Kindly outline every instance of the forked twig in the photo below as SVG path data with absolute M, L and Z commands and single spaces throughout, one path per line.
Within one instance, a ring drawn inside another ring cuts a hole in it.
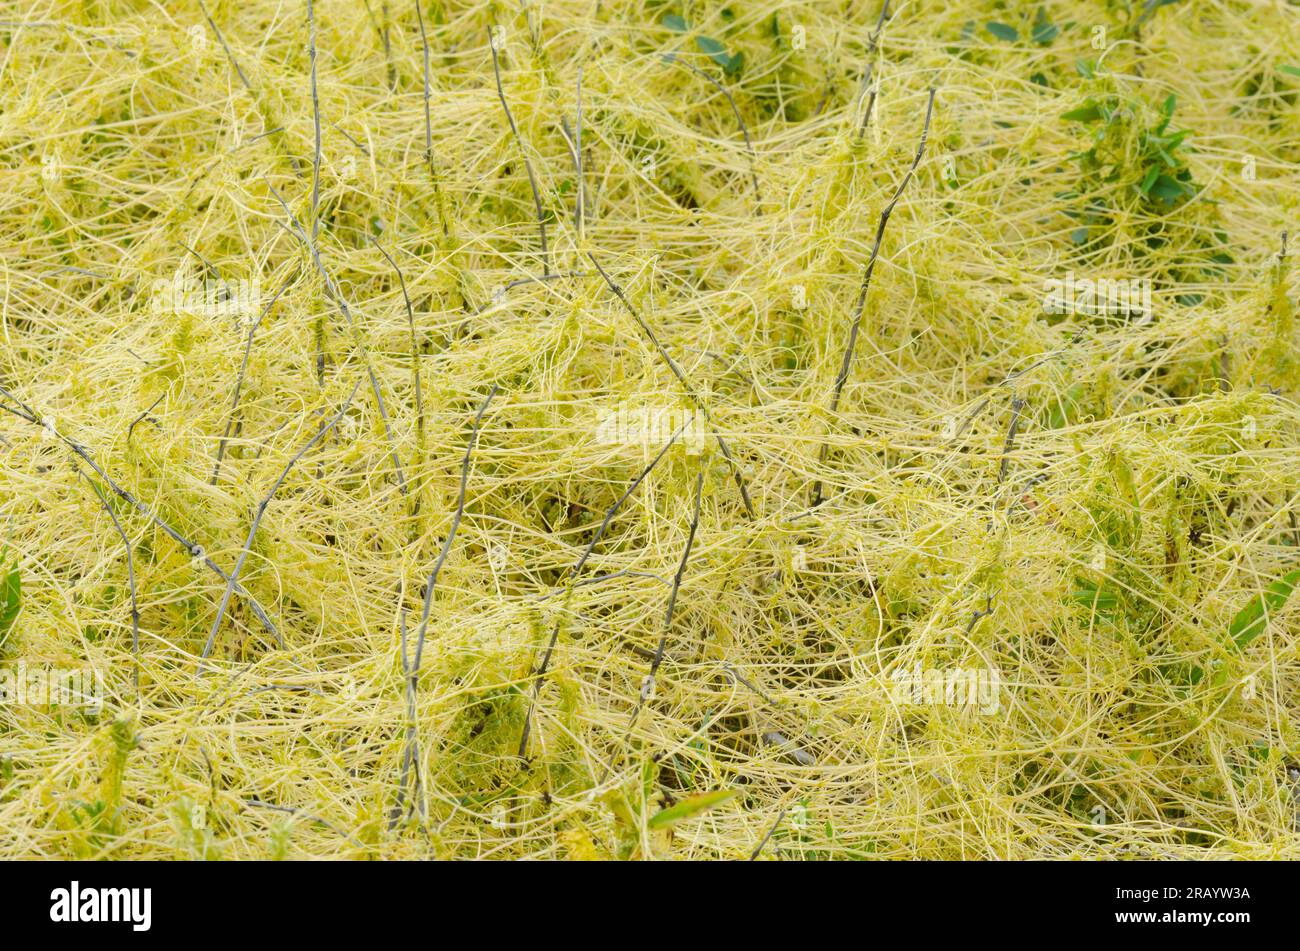
M 286 279 L 274 296 L 263 308 L 255 320 L 251 322 L 246 341 L 240 368 L 233 391 L 229 415 L 218 448 L 211 478 L 209 484 L 216 485 L 226 446 L 234 428 L 243 384 L 250 359 L 254 336 L 261 322 L 272 307 L 287 288 L 291 279 Z
M 830 409 L 832 415 L 837 411 L 842 392 L 851 367 L 871 279 L 879 254 L 885 229 L 896 205 L 914 175 L 923 155 L 928 136 L 936 92 L 933 85 L 929 90 L 923 129 L 915 155 L 911 165 L 892 197 L 881 213 L 872 250 L 865 268 L 848 340 L 836 379 Z M 815 482 L 812 492 L 812 507 L 817 507 L 822 502 L 822 482 L 820 478 Z M 824 442 L 819 453 L 819 464 L 824 464 L 828 454 L 829 444 Z
M 0 408 L 32 424 L 50 431 L 90 467 L 118 496 L 131 505 L 194 557 L 202 557 L 203 563 L 223 580 L 229 582 L 229 575 L 212 560 L 197 543 L 189 539 L 158 515 L 147 505 L 117 483 L 96 463 L 87 448 L 56 431 L 49 428 L 44 418 L 32 408 L 0 386 L 0 395 L 14 403 L 17 409 L 0 403 Z M 283 642 L 277 629 L 258 601 L 240 585 L 235 590 L 247 600 L 253 612 L 265 629 L 283 646 Z
M 382 389 L 367 350 L 362 343 L 347 303 L 337 285 L 322 261 L 317 244 L 307 235 L 282 196 L 264 175 L 264 181 L 287 215 L 292 225 L 291 230 L 306 246 L 315 266 L 325 282 L 327 294 L 335 303 L 344 317 L 349 330 L 353 333 L 354 341 L 364 361 L 383 426 L 400 492 L 405 496 L 407 488 L 390 421 L 382 393 Z M 318 372 L 322 366 L 318 359 Z
M 228 299 L 233 299 L 235 295 L 229 284 L 219 270 L 212 262 L 199 252 L 182 241 L 177 241 L 177 244 L 186 251 L 198 259 L 208 271 L 212 273 L 223 285 L 226 291 Z
M 127 442 L 130 443 L 135 426 L 146 419 L 158 426 L 157 422 L 148 416 L 166 396 L 166 391 L 158 396 L 152 404 L 129 424 L 127 432 Z
M 448 556 L 464 514 L 466 493 L 472 456 L 481 428 L 483 418 L 499 388 L 494 384 L 478 409 L 463 459 L 457 504 L 447 535 L 426 583 L 422 611 L 413 658 L 408 658 L 405 604 L 401 610 L 401 637 L 402 666 L 406 681 L 407 717 L 406 742 L 397 800 L 390 816 L 390 829 L 401 815 L 411 768 L 415 763 L 418 753 L 415 719 L 415 703 L 420 669 L 434 591 L 439 575 Z
M 749 518 L 754 519 L 756 515 L 744 478 L 725 440 L 714 424 L 706 405 L 693 388 L 685 374 L 667 351 L 639 312 L 630 302 L 621 287 L 612 280 L 592 253 L 588 252 L 588 256 L 606 283 L 624 306 L 628 310 L 684 388 L 697 409 L 712 429 L 714 437 L 739 489 L 744 507 Z
M 249 553 L 264 514 L 272 499 L 294 466 L 308 450 L 323 438 L 337 423 L 349 407 L 361 382 L 359 379 L 337 413 L 291 458 L 256 509 L 246 540 L 229 578 L 227 585 L 203 649 L 197 675 L 201 675 L 204 669 L 203 662 L 210 654 L 231 596 L 238 582 L 238 578 Z
M 533 198 L 540 235 L 542 248 L 543 271 L 544 275 L 550 275 L 550 259 L 544 213 L 537 183 L 532 164 L 507 101 L 502 83 L 497 46 L 497 39 L 494 31 L 491 27 L 488 32 L 489 44 L 493 63 L 496 85 L 500 100 L 511 130 L 522 157 Z
M 131 605 L 132 633 L 132 653 L 134 662 L 133 683 L 138 702 L 139 692 L 139 609 L 133 562 L 133 547 L 108 499 L 95 481 L 81 473 L 97 495 L 102 506 L 109 515 L 117 532 L 123 543 L 126 551 L 127 573 Z
M 692 416 L 677 429 L 660 450 L 609 509 L 570 573 L 571 581 L 566 593 L 566 602 L 574 587 L 581 583 L 576 579 L 618 511 L 666 454 L 694 417 Z M 530 736 L 533 710 L 536 705 L 544 677 L 548 670 L 560 634 L 561 620 L 557 615 L 546 649 L 534 673 L 532 696 L 525 714 L 525 719 L 517 754 L 520 759 L 527 759 L 527 749 Z
M 201 9 L 209 25 L 212 29 L 230 62 L 244 86 L 251 92 L 252 86 L 237 60 L 230 49 L 221 31 L 211 16 L 203 0 L 198 0 Z

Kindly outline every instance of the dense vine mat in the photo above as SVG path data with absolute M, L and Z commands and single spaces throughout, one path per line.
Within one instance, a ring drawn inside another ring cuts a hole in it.
M 1297 857 L 1300 412 L 1291 240 L 1300 194 L 1300 8 L 1280 0 L 961 2 L 531 2 L 4 0 L 0 24 L 0 857 L 910 858 Z

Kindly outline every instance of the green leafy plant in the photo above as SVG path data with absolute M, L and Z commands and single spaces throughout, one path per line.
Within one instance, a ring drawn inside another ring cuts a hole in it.
M 1142 195 L 1166 209 L 1196 194 L 1197 190 L 1184 158 L 1177 152 L 1191 132 L 1187 130 L 1174 132 L 1169 129 L 1177 103 L 1177 97 L 1171 93 L 1160 106 L 1158 122 L 1150 128 L 1133 128 L 1135 121 L 1144 111 L 1142 102 L 1113 95 L 1087 99 L 1082 105 L 1063 114 L 1063 120 L 1090 126 L 1091 147 L 1075 154 L 1085 175 L 1106 184 L 1122 182 L 1129 177 Z M 1136 146 L 1136 160 L 1130 160 L 1123 149 L 1131 143 Z M 1141 171 L 1139 176 L 1133 176 L 1134 167 Z
M 1300 567 L 1289 572 L 1252 597 L 1234 616 L 1227 629 L 1227 647 L 1238 653 L 1265 630 L 1268 619 L 1282 609 L 1300 582 Z M 1205 679 L 1206 667 L 1199 665 L 1179 665 L 1166 670 L 1166 676 L 1183 685 L 1195 685 Z M 1225 683 L 1227 672 L 1222 658 L 1214 658 L 1207 666 L 1214 675 L 1213 681 L 1218 685 Z
M 107 748 L 108 758 L 101 780 L 101 795 L 105 810 L 101 825 L 102 830 L 113 835 L 119 834 L 119 820 L 122 807 L 123 784 L 128 756 L 131 752 L 139 747 L 139 738 L 130 719 L 117 719 L 110 725 Z
M 1268 320 L 1272 331 L 1271 338 L 1261 349 L 1257 364 L 1269 369 L 1277 380 L 1289 378 L 1294 365 L 1295 306 L 1288 292 L 1291 258 L 1285 254 L 1285 246 L 1270 268 L 1270 283 L 1268 303 Z
M 1119 608 L 1119 600 L 1114 591 L 1102 584 L 1098 584 L 1081 577 L 1076 577 L 1075 582 L 1078 588 L 1069 595 L 1072 600 L 1102 615 L 1111 615 Z
M 1182 0 L 1145 0 L 1137 17 L 1137 23 L 1141 24 L 1150 20 L 1161 7 L 1172 5 Z
M 615 856 L 621 860 L 642 856 L 643 834 L 648 832 L 651 852 L 657 852 L 666 847 L 673 827 L 720 805 L 737 795 L 736 790 L 720 790 L 689 796 L 663 808 L 654 809 L 663 799 L 658 786 L 660 766 L 651 758 L 643 765 L 639 781 L 629 789 L 612 791 L 601 797 L 615 819 Z
M 201 861 L 218 861 L 222 859 L 223 848 L 205 819 L 206 812 L 201 805 L 187 797 L 181 797 L 173 806 L 173 822 L 177 844 L 182 853 Z

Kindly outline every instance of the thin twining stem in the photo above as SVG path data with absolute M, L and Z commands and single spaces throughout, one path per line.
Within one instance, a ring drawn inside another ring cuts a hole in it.
M 423 101 L 425 132 L 425 161 L 428 167 L 435 193 L 435 200 L 444 237 L 449 237 L 450 231 L 435 159 L 433 153 L 430 102 L 430 54 L 420 0 L 415 0 L 415 5 L 421 41 L 423 60 Z
M 583 129 L 582 90 L 583 68 L 579 65 L 577 73 L 577 99 L 575 155 L 577 180 L 578 184 L 575 199 L 575 228 L 580 241 L 584 237 L 585 189 L 583 170 L 582 133 Z
M 862 82 L 862 87 L 867 96 L 867 102 L 858 131 L 859 138 L 866 132 L 873 112 L 879 88 L 879 83 L 871 85 L 868 93 L 867 88 L 871 80 L 875 64 L 873 59 L 889 10 L 889 0 L 885 0 L 875 28 L 869 39 L 868 49 L 866 55 L 867 63 Z
M 680 587 L 697 533 L 701 508 L 702 487 L 705 469 L 701 468 L 697 476 L 692 517 L 684 550 L 674 578 L 665 615 L 664 626 L 652 660 L 649 672 L 641 688 L 638 700 L 629 718 L 628 729 L 630 733 L 642 708 L 648 699 L 653 693 L 658 672 L 663 660 L 668 636 L 671 628 Z
M 221 31 L 211 16 L 203 0 L 199 0 L 200 7 L 209 25 L 212 29 L 223 49 L 229 61 L 246 89 L 252 92 L 252 86 L 237 60 L 230 49 Z
M 397 263 L 372 235 L 372 242 L 393 269 L 397 275 L 408 318 L 412 364 L 412 374 L 417 415 L 417 435 L 422 442 L 425 423 L 421 384 L 419 369 L 419 354 L 412 302 L 409 296 L 403 273 Z
M 674 54 L 668 54 L 664 58 L 667 62 L 676 63 L 685 67 L 714 86 L 727 100 L 741 130 L 751 161 L 751 179 L 755 194 L 756 214 L 761 215 L 763 202 L 757 171 L 757 158 L 748 127 L 731 93 L 717 80 L 704 71 Z
M 749 861 L 756 861 L 778 828 L 788 812 L 788 808 L 783 808 L 774 822 L 765 835 L 752 852 Z
M 636 704 L 630 714 L 626 730 L 625 745 L 629 744 L 638 717 L 645 704 L 653 694 L 659 669 L 664 659 L 667 640 L 671 627 L 680 586 L 694 542 L 698 527 L 701 504 L 702 488 L 705 470 L 702 466 L 697 474 L 694 498 L 693 513 L 684 550 L 672 583 L 662 631 L 656 649 L 652 655 L 649 672 L 641 686 Z M 613 759 L 605 767 L 597 783 L 598 786 L 603 785 L 613 766 Z
M 316 30 L 312 0 L 307 0 L 307 8 L 309 27 L 309 44 L 310 86 L 313 114 L 314 144 L 312 186 L 310 211 L 312 240 L 315 244 L 319 230 L 319 200 L 321 153 L 321 134 L 319 101 L 317 83 L 317 65 Z

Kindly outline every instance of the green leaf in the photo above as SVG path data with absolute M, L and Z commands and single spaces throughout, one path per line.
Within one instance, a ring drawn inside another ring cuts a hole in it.
M 1293 66 L 1286 64 L 1280 64 L 1277 69 L 1283 73 L 1295 77 L 1300 78 L 1300 67 Z
M 1085 394 L 1085 388 L 1080 383 L 1072 383 L 1063 394 L 1057 397 L 1049 413 L 1048 428 L 1059 429 L 1071 424 L 1077 414 L 1079 404 Z
M 1032 40 L 1039 45 L 1048 45 L 1059 34 L 1059 30 L 1048 18 L 1044 7 L 1040 6 L 1037 11 L 1032 30 Z
M 0 615 L 0 638 L 4 637 L 14 625 L 21 606 L 21 584 L 18 566 L 16 559 L 11 568 L 6 572 L 0 565 Z
M 1102 118 L 1102 114 L 1097 103 L 1089 101 L 1082 106 L 1063 114 L 1062 118 L 1068 121 L 1082 122 L 1087 123 L 1097 121 Z
M 724 72 L 728 75 L 734 75 L 738 73 L 743 65 L 743 54 L 732 55 L 727 52 L 725 46 L 717 40 L 710 37 L 702 36 L 696 38 L 696 45 L 699 50 L 707 55 L 723 68 Z
M 1199 683 L 1204 677 L 1204 671 L 1199 665 L 1184 663 L 1170 665 L 1165 665 L 1160 667 L 1161 674 L 1168 682 L 1183 687 L 1193 686 Z
M 649 829 L 659 829 L 671 827 L 677 823 L 700 814 L 725 802 L 737 795 L 736 790 L 720 790 L 689 797 L 666 809 L 660 811 L 649 819 L 647 825 Z
M 1228 633 L 1238 648 L 1243 648 L 1264 630 L 1267 618 L 1281 610 L 1297 585 L 1300 584 L 1300 567 L 1288 573 L 1270 585 L 1265 591 L 1258 594 L 1243 608 L 1235 616 L 1229 627 Z
M 1184 130 L 1168 136 L 1152 135 L 1148 137 L 1151 142 L 1172 152 L 1191 134 L 1191 130 Z
M 606 804 L 610 809 L 617 822 L 630 829 L 635 829 L 638 825 L 636 816 L 621 793 L 613 791 L 603 797 Z
M 724 59 L 729 58 L 724 45 L 717 40 L 706 36 L 701 36 L 696 38 L 696 44 L 700 51 L 717 60 L 720 56 Z
M 686 32 L 689 28 L 687 21 L 679 15 L 675 14 L 665 14 L 660 21 L 661 25 L 671 30 L 678 32 Z
M 653 758 L 647 758 L 642 767 L 641 781 L 642 785 L 642 803 L 649 803 L 653 798 L 659 775 L 659 767 L 657 761 Z
M 1016 42 L 1019 38 L 1019 33 L 1014 27 L 995 21 L 986 23 L 986 28 L 988 32 L 997 38 L 1009 42 Z
M 1171 204 L 1189 193 L 1187 187 L 1175 179 L 1162 173 L 1156 179 L 1149 191 L 1149 195 L 1166 204 Z
M 1160 167 L 1154 165 L 1149 168 L 1147 173 L 1139 187 L 1141 192 L 1145 195 L 1149 193 L 1156 180 L 1160 173 Z
M 1182 0 L 1146 0 L 1143 11 L 1139 18 L 1138 22 L 1142 23 L 1150 19 L 1158 9 L 1164 6 L 1179 2 Z
M 1081 587 L 1070 595 L 1071 600 L 1100 612 L 1112 612 L 1118 607 L 1118 597 L 1103 586 L 1099 588 L 1082 578 L 1075 578 L 1076 583 Z

